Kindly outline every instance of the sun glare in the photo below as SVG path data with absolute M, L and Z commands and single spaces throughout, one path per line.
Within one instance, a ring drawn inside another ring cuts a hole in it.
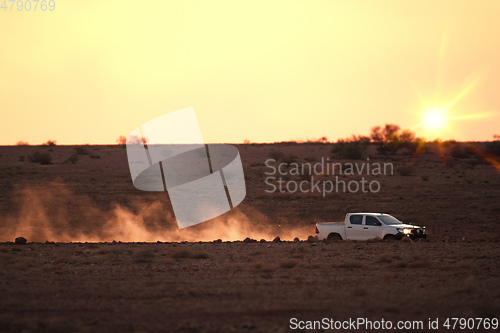
M 426 110 L 423 115 L 424 119 L 424 123 L 428 130 L 433 131 L 438 131 L 446 127 L 446 121 L 445 110 L 434 108 L 432 109 Z

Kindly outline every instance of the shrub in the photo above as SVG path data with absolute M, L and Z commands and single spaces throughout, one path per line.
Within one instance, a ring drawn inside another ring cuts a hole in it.
M 19 141 L 15 144 L 18 146 L 28 146 L 31 145 L 27 142 L 23 141 Z
M 278 151 L 272 151 L 268 153 L 269 158 L 276 160 L 277 161 L 278 161 L 284 157 L 284 154 L 282 152 Z
M 488 142 L 486 145 L 486 150 L 490 153 L 495 155 L 500 156 L 500 141 L 495 141 L 491 142 Z
M 133 255 L 133 262 L 136 263 L 147 263 L 151 262 L 155 255 L 151 250 L 145 249 L 139 249 L 135 251 Z
M 325 136 L 324 136 L 320 138 L 308 139 L 303 143 L 310 144 L 327 144 L 328 142 L 328 138 Z
M 258 262 L 253 265 L 257 270 L 259 270 L 264 273 L 270 273 L 274 271 L 275 271 L 276 268 L 273 266 L 269 264 L 265 264 L 261 262 Z
M 172 253 L 171 254 L 171 258 L 176 259 L 209 259 L 210 257 L 207 253 L 201 252 L 193 252 L 189 249 L 184 249 L 186 250 L 178 250 Z
M 401 128 L 397 125 L 391 124 L 386 124 L 384 127 L 378 126 L 372 128 L 371 131 L 370 137 L 373 142 L 377 143 L 378 146 L 377 151 L 382 154 L 390 153 L 394 153 L 398 150 L 402 143 L 402 142 L 398 134 Z
M 282 268 L 283 268 L 289 269 L 294 267 L 299 263 L 296 260 L 287 260 L 282 262 L 278 265 Z
M 126 145 L 127 139 L 125 136 L 120 136 L 118 137 L 120 138 L 116 139 L 116 143 L 119 145 L 124 146 Z
M 86 147 L 80 146 L 76 147 L 75 148 L 75 152 L 79 155 L 90 155 L 90 154 L 89 150 Z
M 190 250 L 179 250 L 177 251 L 172 253 L 171 256 L 172 258 L 177 259 L 189 258 L 193 256 L 193 252 Z
M 52 158 L 50 154 L 49 153 L 45 153 L 35 152 L 34 153 L 28 156 L 30 162 L 43 164 L 46 165 L 51 163 Z
M 210 257 L 207 253 L 199 252 L 194 254 L 190 257 L 193 259 L 209 259 Z
M 282 162 L 289 166 L 290 166 L 291 163 L 295 163 L 297 157 L 293 155 L 290 154 L 282 158 Z
M 386 124 L 384 127 L 378 126 L 372 128 L 370 136 L 371 141 L 376 143 L 378 145 L 377 150 L 379 153 L 384 154 L 390 153 L 393 154 L 397 152 L 400 148 L 407 148 L 414 152 L 415 152 L 417 148 L 420 143 L 420 140 L 416 138 L 414 133 L 408 130 L 402 130 L 401 132 L 399 125 L 390 124 Z
M 56 140 L 51 140 L 49 139 L 48 141 L 42 144 L 42 145 L 49 146 L 56 146 Z
M 332 147 L 332 153 L 337 157 L 343 159 L 352 159 L 356 160 L 361 159 L 363 154 L 364 148 L 363 144 L 359 141 L 348 142 L 340 140 Z
M 458 144 L 454 144 L 451 148 L 450 151 L 450 155 L 455 158 L 460 158 L 460 159 L 469 157 L 470 153 L 463 145 Z
M 74 154 L 70 156 L 66 161 L 67 162 L 71 162 L 69 163 L 76 164 L 74 163 L 78 162 L 79 158 L 78 155 Z

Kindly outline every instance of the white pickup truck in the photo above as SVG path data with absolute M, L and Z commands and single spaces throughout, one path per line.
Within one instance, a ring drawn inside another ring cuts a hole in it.
M 344 222 L 325 222 L 317 223 L 315 230 L 318 240 L 326 239 L 331 240 L 364 240 L 378 238 L 385 240 L 400 240 L 403 236 L 407 236 L 413 240 L 421 238 L 425 239 L 427 235 L 425 227 L 421 227 L 403 223 L 391 215 L 379 213 L 347 213 Z

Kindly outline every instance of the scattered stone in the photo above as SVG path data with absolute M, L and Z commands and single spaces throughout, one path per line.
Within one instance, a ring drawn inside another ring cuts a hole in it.
M 301 241 L 300 240 L 298 237 L 295 237 L 293 241 L 293 242 L 297 243 Z
M 309 236 L 307 240 L 308 243 L 316 243 L 318 240 L 316 236 Z
M 213 243 L 222 243 L 222 240 L 220 239 L 216 239 L 218 240 L 214 240 Z
M 242 242 L 247 243 L 255 243 L 258 242 L 254 239 L 252 239 L 248 237 Z
M 260 242 L 261 243 L 265 243 L 268 242 L 264 239 L 261 239 Z
M 17 237 L 15 240 L 15 244 L 21 245 L 25 245 L 27 243 L 27 239 L 23 237 Z
M 280 243 L 281 241 L 280 237 L 278 236 L 272 240 L 274 241 L 272 242 L 276 243 Z

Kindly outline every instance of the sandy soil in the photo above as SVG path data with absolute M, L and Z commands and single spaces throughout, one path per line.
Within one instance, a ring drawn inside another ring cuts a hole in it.
M 498 243 L 486 242 L 403 242 L 393 243 L 347 242 L 327 244 L 319 243 L 254 243 L 234 242 L 230 243 L 157 243 L 55 244 L 1 245 L 0 254 L 3 269 L 0 273 L 0 290 L 2 297 L 0 308 L 0 329 L 14 331 L 63 331 L 82 332 L 105 331 L 138 332 L 222 332 L 240 331 L 263 332 L 285 332 L 292 317 L 304 320 L 318 320 L 324 317 L 344 320 L 359 317 L 375 320 L 425 320 L 429 318 L 498 316 L 500 274 Z
M 316 320 L 324 317 L 342 320 L 359 317 L 395 320 L 423 320 L 452 317 L 497 317 L 500 312 L 499 244 L 500 180 L 498 171 L 477 157 L 454 158 L 430 152 L 414 159 L 408 154 L 381 156 L 369 151 L 370 162 L 390 162 L 394 164 L 394 175 L 364 177 L 381 182 L 379 193 L 335 193 L 324 197 L 315 193 L 266 193 L 265 172 L 269 170 L 264 163 L 272 150 L 294 155 L 297 161 L 316 161 L 331 154 L 329 145 L 240 145 L 247 187 L 247 198 L 238 208 L 214 220 L 189 229 L 177 230 L 166 193 L 148 193 L 135 190 L 131 183 L 124 149 L 116 146 L 87 146 L 88 155 L 79 155 L 76 164 L 64 163 L 75 151 L 75 147 L 0 147 L 0 207 L 2 214 L 0 228 L 0 283 L 0 331 L 21 332 L 86 332 L 105 331 L 128 332 L 287 332 L 291 316 L 303 320 Z M 429 241 L 309 243 L 303 240 L 314 233 L 314 222 L 342 220 L 345 213 L 353 211 L 376 211 L 390 213 L 403 220 L 427 226 Z M 50 152 L 54 164 L 42 165 L 28 162 L 26 157 L 36 151 Z M 17 236 L 27 237 L 28 245 L 17 245 L 12 243 Z M 276 235 L 291 241 L 278 243 L 271 242 Z M 242 242 L 248 236 L 258 242 Z M 230 242 L 208 242 L 219 238 Z M 144 240 L 151 243 L 125 243 Z M 300 177 L 286 176 L 292 180 Z

